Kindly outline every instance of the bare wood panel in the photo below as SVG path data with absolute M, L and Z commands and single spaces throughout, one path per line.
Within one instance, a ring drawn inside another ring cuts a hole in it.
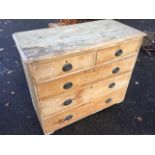
M 61 128 L 70 124 L 87 116 L 95 113 L 112 105 L 118 103 L 122 102 L 124 95 L 124 89 L 121 89 L 116 92 L 118 93 L 114 92 L 107 94 L 99 98 L 94 99 L 89 101 L 88 102 L 78 106 L 75 108 L 71 109 L 67 111 L 65 111 L 47 119 L 43 121 L 44 131 L 47 134 L 51 132 Z M 112 102 L 108 103 L 105 102 L 109 100 L 107 99 L 111 99 L 111 101 Z M 72 115 L 72 119 L 71 117 Z
M 97 47 L 104 46 L 108 44 L 111 45 L 114 43 L 119 42 L 136 37 L 142 37 L 146 35 L 146 34 L 128 26 L 114 20 L 101 20 L 97 21 L 80 24 L 78 24 L 67 26 L 49 29 L 43 29 L 24 32 L 15 33 L 13 36 L 19 48 L 19 51 L 23 57 L 24 61 L 37 61 L 35 60 L 41 61 L 44 59 L 49 59 L 50 57 L 54 57 L 60 55 L 64 55 L 74 53 L 83 52 L 88 49 L 92 49 Z
M 89 52 L 86 54 L 79 55 L 73 56 L 68 56 L 64 58 L 63 57 L 56 60 L 51 59 L 51 62 L 50 60 L 46 62 L 43 61 L 43 62 L 34 63 L 34 67 L 36 82 L 39 83 L 50 80 L 57 77 L 64 75 L 66 75 L 70 73 L 75 72 L 79 70 L 82 70 L 93 67 L 94 63 L 94 54 L 93 52 Z
M 40 111 L 43 118 L 50 117 L 50 115 L 51 115 L 66 109 L 71 108 L 78 105 L 83 103 L 88 102 L 88 100 L 95 98 L 98 98 L 108 93 L 113 92 L 117 92 L 120 88 L 124 88 L 128 86 L 129 81 L 131 74 L 131 72 L 129 72 L 124 74 L 111 78 L 94 83 L 76 91 L 72 91 L 72 92 L 56 96 L 43 100 L 40 101 Z M 68 100 L 68 105 L 67 103 Z
M 37 116 L 39 120 L 41 125 L 42 125 L 42 118 L 41 118 L 39 105 L 38 102 L 39 104 L 38 100 L 38 96 L 36 95 L 37 93 L 36 94 L 37 90 L 35 85 L 33 85 L 34 80 L 33 82 L 34 79 L 31 78 L 32 71 L 31 68 L 32 70 L 31 64 L 26 64 L 23 60 L 22 63 L 24 70 L 25 74 L 29 89 L 32 100 L 32 103 L 37 115 Z
M 96 64 L 100 64 L 105 63 L 108 61 L 118 60 L 118 59 L 131 54 L 134 53 L 138 53 L 139 49 L 139 45 L 141 44 L 141 38 L 132 38 L 134 39 L 130 40 L 119 43 L 116 45 L 112 47 L 103 49 L 98 51 L 97 54 L 97 60 Z
M 122 73 L 132 71 L 134 64 L 136 60 L 136 56 L 132 56 L 134 57 L 127 58 L 120 61 L 115 62 L 99 66 L 96 67 L 94 71 L 94 69 L 90 69 L 85 71 L 81 71 L 81 72 L 69 75 L 55 80 L 40 84 L 36 85 L 38 86 L 38 93 L 40 100 L 43 99 L 64 93 L 65 93 L 78 89 L 91 83 L 97 81 L 102 80 L 111 76 L 112 77 L 113 77 Z M 64 85 L 69 82 L 73 83 L 72 84 L 72 87 L 68 89 L 64 89 Z M 119 67 L 119 69 L 118 73 L 113 73 L 113 70 L 118 69 Z

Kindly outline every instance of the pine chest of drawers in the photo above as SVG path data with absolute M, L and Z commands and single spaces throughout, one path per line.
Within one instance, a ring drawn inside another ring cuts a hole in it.
M 45 29 L 23 32 L 15 33 L 13 37 L 17 45 L 21 58 L 26 76 L 34 106 L 42 127 L 45 134 L 49 134 L 59 129 L 85 117 L 95 113 L 114 104 L 117 104 L 123 101 L 125 96 L 130 79 L 143 38 L 145 35 L 144 33 L 125 25 L 113 20 L 100 20 L 98 21 L 60 27 L 49 29 Z

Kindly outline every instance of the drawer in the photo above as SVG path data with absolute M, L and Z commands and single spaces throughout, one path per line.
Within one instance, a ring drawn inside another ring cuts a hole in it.
M 106 94 L 112 92 L 118 92 L 116 91 L 122 88 L 127 88 L 129 81 L 129 80 L 131 76 L 131 72 L 129 72 L 124 74 L 123 74 L 109 79 L 97 82 L 87 86 L 82 89 L 68 93 L 56 96 L 53 97 L 48 99 L 42 100 L 40 102 L 40 111 L 43 118 L 46 118 L 53 114 L 73 107 L 83 103 L 87 102 L 91 99 L 96 98 L 98 98 Z M 125 92 L 125 89 L 124 90 Z
M 124 98 L 124 93 L 126 89 L 125 87 L 125 90 L 123 89 L 118 90 L 117 93 L 115 92 L 110 93 L 103 96 L 102 97 L 91 100 L 88 101 L 88 102 L 71 109 L 67 111 L 65 111 L 47 119 L 43 120 L 43 128 L 45 133 L 48 134 L 58 129 L 68 125 L 83 118 L 87 116 L 95 113 L 114 104 L 122 102 Z
M 72 56 L 60 57 L 56 59 L 52 59 L 48 61 L 44 62 L 38 62 L 34 63 L 33 68 L 35 73 L 34 73 L 36 80 L 37 83 L 39 83 L 47 81 L 55 78 L 58 77 L 69 74 L 70 73 L 75 72 L 79 70 L 83 70 L 92 67 L 94 63 L 94 56 L 93 52 L 88 52 L 88 53 L 80 55 Z
M 94 71 L 94 69 L 91 69 L 83 71 L 60 78 L 44 83 L 40 84 L 37 85 L 38 89 L 37 88 L 38 92 L 39 99 L 43 99 L 64 93 L 65 93 L 79 89 L 91 83 L 96 81 L 103 80 L 109 77 L 114 77 L 123 73 L 132 71 L 136 60 L 136 56 L 133 56 L 119 61 L 103 65 L 99 66 L 96 67 Z
M 141 42 L 142 39 L 133 39 L 135 40 L 125 41 L 127 42 L 122 42 L 112 47 L 100 50 L 97 53 L 97 59 L 96 63 L 97 65 L 100 64 L 105 63 L 109 61 L 118 60 L 118 59 L 123 57 L 134 53 L 138 53 Z

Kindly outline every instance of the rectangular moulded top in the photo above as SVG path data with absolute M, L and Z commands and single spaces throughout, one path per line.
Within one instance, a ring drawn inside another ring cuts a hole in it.
M 65 26 L 54 28 L 50 28 L 34 30 L 22 32 L 18 32 L 13 34 L 13 37 L 16 43 L 18 49 L 23 60 L 26 61 L 35 61 L 43 59 L 76 53 L 82 51 L 88 50 L 94 48 L 121 41 L 135 37 L 142 37 L 146 35 L 146 34 L 140 31 L 123 24 L 114 20 L 100 20 L 96 21 L 90 22 L 85 23 Z

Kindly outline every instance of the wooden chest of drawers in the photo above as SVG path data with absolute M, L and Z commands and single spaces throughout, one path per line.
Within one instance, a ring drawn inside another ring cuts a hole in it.
M 142 41 L 145 34 L 130 27 L 113 20 L 100 20 L 98 21 L 60 27 L 49 29 L 45 29 L 23 32 L 15 33 L 13 37 L 17 45 L 19 51 L 28 83 L 33 103 L 35 109 L 45 134 L 49 134 L 57 130 L 78 120 L 95 113 L 105 108 L 123 101 L 125 96 L 130 79 Z

